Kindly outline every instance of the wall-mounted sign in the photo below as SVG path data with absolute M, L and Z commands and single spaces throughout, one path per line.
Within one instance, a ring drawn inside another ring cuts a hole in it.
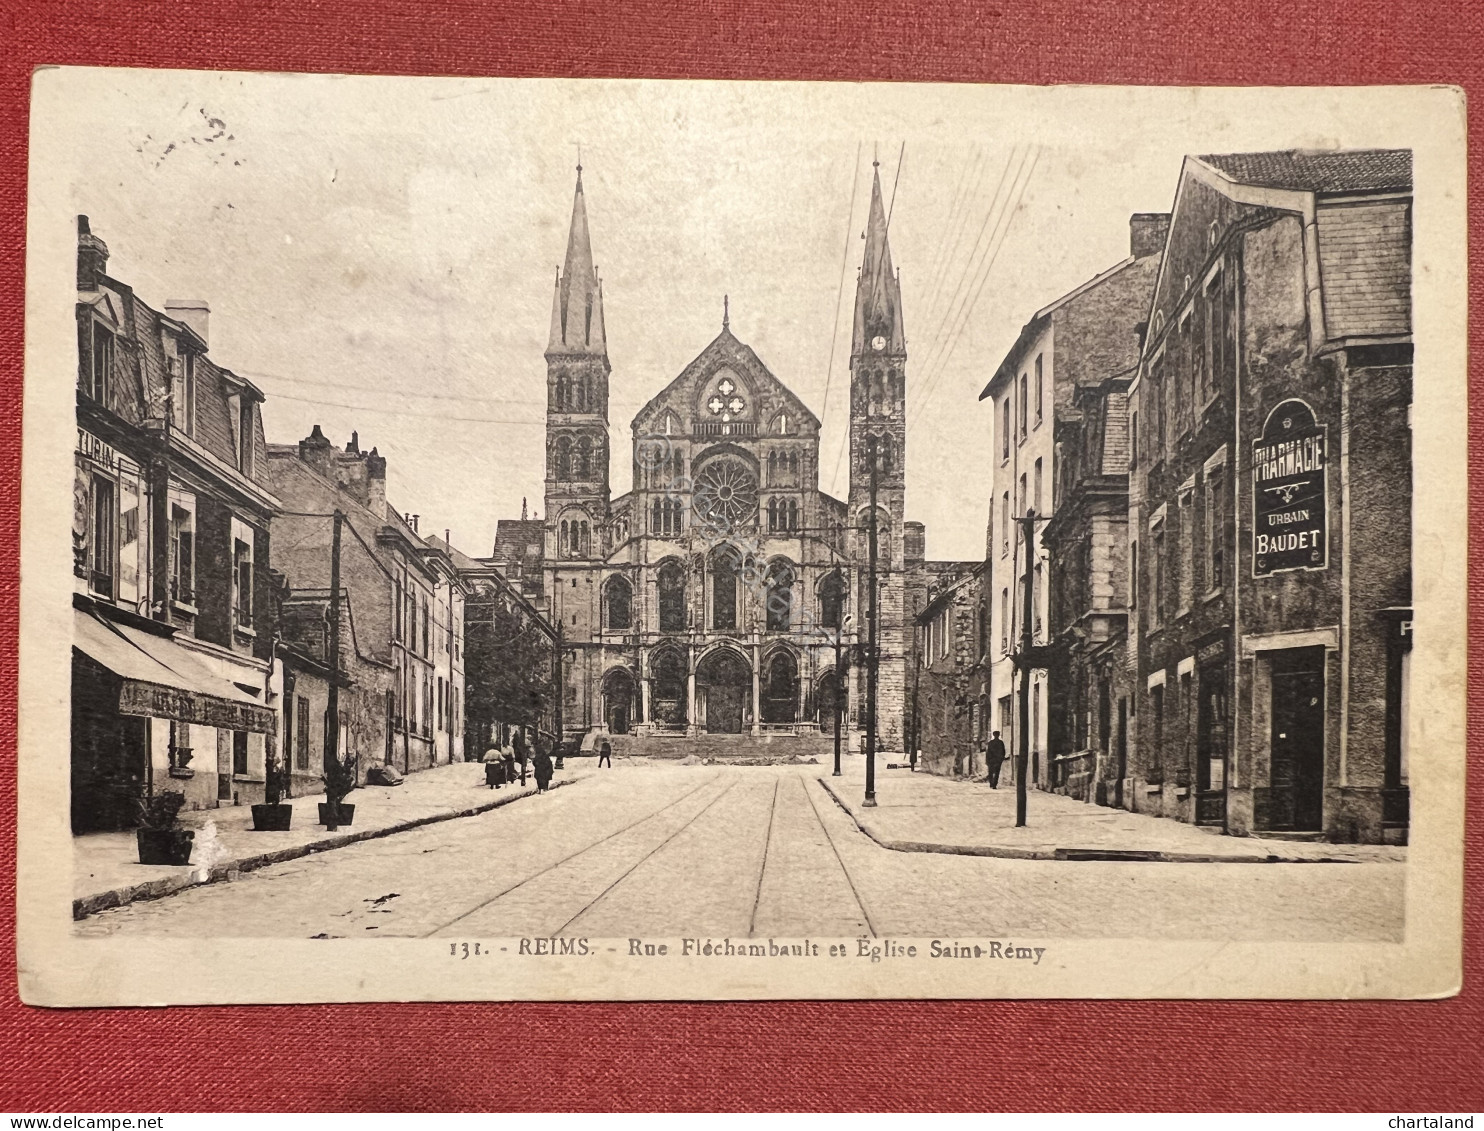
M 1280 404 L 1269 416 L 1261 437 L 1252 443 L 1252 468 L 1254 523 L 1252 534 L 1253 575 L 1257 578 L 1288 570 L 1321 570 L 1327 568 L 1326 426 L 1319 424 L 1307 403 L 1293 398 Z
M 104 441 L 79 427 L 78 432 L 77 452 L 89 460 L 111 470 L 119 466 L 119 458 L 115 449 Z

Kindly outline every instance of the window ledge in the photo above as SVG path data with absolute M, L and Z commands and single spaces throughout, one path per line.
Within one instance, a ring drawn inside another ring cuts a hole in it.
M 1221 588 L 1217 588 L 1207 591 L 1202 598 L 1203 603 L 1209 603 L 1223 596 L 1225 590 Z
M 172 599 L 171 606 L 173 610 L 193 617 L 199 615 L 199 610 L 197 606 L 191 603 L 181 601 Z
M 232 778 L 233 782 L 248 784 L 265 784 L 265 778 L 249 774 L 239 774 L 233 773 Z
M 1163 787 L 1163 783 L 1150 783 L 1145 786 L 1146 795 L 1152 795 L 1162 793 Z
M 251 639 L 255 639 L 257 635 L 254 629 L 250 626 L 238 624 L 233 626 L 235 635 Z
M 188 767 L 169 767 L 168 774 L 169 778 L 188 780 L 194 777 L 195 771 Z

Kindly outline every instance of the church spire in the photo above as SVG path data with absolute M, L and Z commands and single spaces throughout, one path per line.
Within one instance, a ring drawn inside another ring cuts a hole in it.
M 892 354 L 905 353 L 905 338 L 902 317 L 899 282 L 893 267 L 888 238 L 888 220 L 883 202 L 879 173 L 879 162 L 873 161 L 873 186 L 867 225 L 864 235 L 865 248 L 857 288 L 853 335 L 852 355 L 859 356 L 872 349 L 876 337 L 885 338 L 885 350 Z
M 586 354 L 606 356 L 606 349 L 601 288 L 593 262 L 582 178 L 582 166 L 578 165 L 568 244 L 564 267 L 558 272 L 547 353 L 551 355 Z

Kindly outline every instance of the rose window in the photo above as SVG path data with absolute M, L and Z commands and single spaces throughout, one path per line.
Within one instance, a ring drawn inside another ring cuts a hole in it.
M 694 510 L 701 519 L 734 529 L 750 524 L 757 511 L 757 481 L 750 468 L 738 460 L 718 459 L 707 464 L 696 474 L 693 501 Z

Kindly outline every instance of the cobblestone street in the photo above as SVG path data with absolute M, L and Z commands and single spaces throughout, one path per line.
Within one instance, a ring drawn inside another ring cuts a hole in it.
M 93 915 L 74 927 L 83 936 L 441 937 L 696 935 L 747 937 L 946 935 L 1320 941 L 1388 941 L 1402 938 L 1405 864 L 1396 862 L 1251 864 L 1026 860 L 891 851 L 868 839 L 819 782 L 826 766 L 659 765 L 620 761 L 617 769 L 484 814 L 440 823 L 266 867 L 236 879 Z M 883 773 L 878 790 L 887 798 L 898 779 Z

